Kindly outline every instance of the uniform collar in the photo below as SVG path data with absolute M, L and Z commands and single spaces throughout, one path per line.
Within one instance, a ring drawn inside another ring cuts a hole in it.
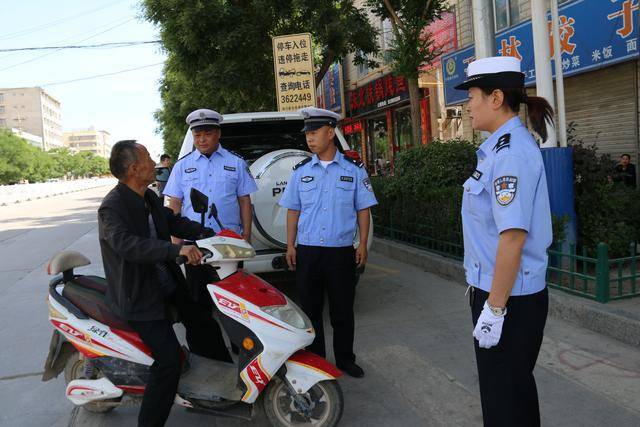
M 481 152 L 485 155 L 488 155 L 492 150 L 500 137 L 518 127 L 523 125 L 519 117 L 515 116 L 507 121 L 502 125 L 486 140 L 481 144 L 477 152 Z
M 218 149 L 212 153 L 211 157 L 216 156 L 216 155 L 221 157 L 224 158 L 227 156 L 228 152 L 227 150 L 223 148 L 221 144 L 219 144 Z M 208 160 L 207 157 L 196 149 L 195 152 L 197 153 L 196 156 L 195 160 L 199 160 L 200 158 L 204 158 Z
M 343 154 L 336 150 L 336 153 L 333 160 L 328 164 L 334 163 L 334 162 L 341 166 L 343 169 L 347 169 L 346 161 L 344 158 Z M 311 162 L 311 166 L 313 166 L 319 163 L 320 161 L 317 155 L 313 154 Z

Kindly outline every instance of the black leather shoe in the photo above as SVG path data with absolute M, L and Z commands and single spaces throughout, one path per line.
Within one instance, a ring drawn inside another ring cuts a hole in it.
M 348 363 L 341 364 L 337 364 L 337 367 L 342 371 L 355 378 L 360 378 L 364 377 L 364 373 L 363 369 L 354 362 L 346 362 Z

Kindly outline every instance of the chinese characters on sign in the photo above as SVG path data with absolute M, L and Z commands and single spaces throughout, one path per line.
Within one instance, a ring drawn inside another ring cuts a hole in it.
M 362 123 L 361 121 L 357 121 L 352 123 L 344 125 L 342 128 L 342 132 L 344 136 L 346 136 L 354 134 L 360 132 L 363 128 Z
M 325 74 L 317 91 L 318 100 L 317 101 L 317 106 L 334 112 L 344 117 L 344 105 L 343 101 L 344 97 L 343 89 L 342 66 L 340 63 L 334 63 L 329 68 Z
M 279 111 L 293 111 L 316 104 L 313 61 L 311 49 L 311 34 L 299 34 L 273 37 L 273 46 L 277 101 Z
M 575 0 L 564 4 L 559 9 L 559 31 L 561 55 L 561 65 L 565 76 L 570 76 L 624 61 L 639 58 L 637 24 L 640 5 L 640 0 Z M 499 55 L 512 56 L 521 59 L 522 70 L 525 74 L 525 85 L 532 85 L 535 81 L 535 69 L 531 21 L 526 21 L 496 35 L 496 45 Z M 472 46 L 442 57 L 446 106 L 464 103 L 468 97 L 466 91 L 457 91 L 453 87 L 465 80 L 468 63 L 474 59 L 474 50 Z M 554 48 L 550 21 L 548 25 L 552 57 Z M 552 67 L 555 76 L 555 65 L 552 60 Z
M 455 12 L 443 12 L 440 18 L 427 26 L 425 35 L 430 35 L 433 40 L 433 48 L 437 49 L 441 54 L 437 57 L 429 64 L 421 68 L 422 71 L 428 71 L 440 66 L 440 60 L 442 55 L 452 52 L 457 49 L 456 25 Z
M 373 81 L 359 88 L 348 93 L 349 109 L 351 117 L 356 116 L 363 113 L 388 106 L 409 98 L 408 85 L 406 79 L 401 76 L 394 76 L 390 74 Z

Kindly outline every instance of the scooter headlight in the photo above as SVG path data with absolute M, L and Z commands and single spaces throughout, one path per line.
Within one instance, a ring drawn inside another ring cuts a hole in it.
M 287 305 L 269 306 L 261 307 L 262 311 L 295 328 L 300 329 L 308 329 L 312 327 L 309 319 L 299 307 L 298 307 L 287 298 Z
M 255 257 L 255 251 L 252 247 L 247 248 L 229 244 L 217 244 L 213 246 L 225 259 L 240 259 L 251 258 Z

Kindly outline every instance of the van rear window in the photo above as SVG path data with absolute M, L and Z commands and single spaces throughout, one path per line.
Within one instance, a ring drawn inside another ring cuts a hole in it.
M 300 131 L 304 125 L 302 120 L 296 121 L 258 122 L 250 122 L 222 124 L 222 135 L 220 141 L 225 148 L 235 152 L 242 156 L 249 165 L 262 156 L 271 152 L 282 149 L 295 149 L 309 151 L 304 134 Z

